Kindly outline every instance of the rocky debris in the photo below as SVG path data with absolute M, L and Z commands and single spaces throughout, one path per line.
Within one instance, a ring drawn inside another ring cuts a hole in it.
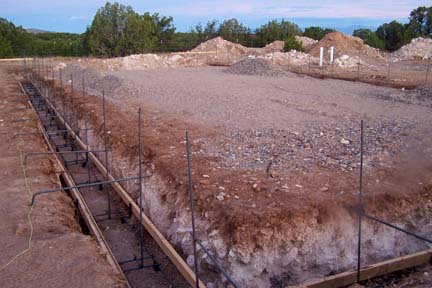
M 406 60 L 421 59 L 428 59 L 432 58 L 432 39 L 419 37 L 419 38 L 412 39 L 410 43 L 402 47 L 396 51 L 391 54 L 391 59 L 394 61 Z
M 318 63 L 318 59 L 317 58 L 305 53 L 299 51 L 293 50 L 290 51 L 285 53 L 283 52 L 277 52 L 266 54 L 266 55 L 262 57 L 271 61 L 275 64 L 277 65 L 286 66 L 293 65 L 298 66 L 311 64 Z
M 347 55 L 342 55 L 342 56 L 334 60 L 334 64 L 339 67 L 348 69 L 357 68 L 358 68 L 359 62 L 361 66 L 369 66 L 367 63 L 362 60 L 357 56 L 351 57 Z
M 122 58 L 122 67 L 127 70 L 143 69 L 150 68 L 158 68 L 163 66 L 163 63 L 162 58 L 155 54 L 135 54 L 137 55 L 132 55 L 125 57 Z
M 300 42 L 301 42 L 305 50 L 309 50 L 311 47 L 313 45 L 319 41 L 305 36 L 295 36 L 295 39 Z
M 370 58 L 376 61 L 385 61 L 386 59 L 382 54 L 382 53 L 379 49 L 373 48 L 365 44 L 362 39 L 344 34 L 339 32 L 333 32 L 328 34 L 322 39 L 318 42 L 312 45 L 310 49 L 306 50 L 309 54 L 318 58 L 320 54 L 320 47 L 324 47 L 328 51 L 332 46 L 335 48 L 334 53 L 334 57 L 337 58 L 343 55 L 354 56 L 359 56 L 362 58 Z M 324 59 L 328 59 L 327 54 Z
M 246 58 L 239 61 L 234 64 L 228 68 L 223 71 L 233 74 L 246 75 L 272 76 L 281 76 L 285 74 L 285 72 L 279 68 L 274 65 L 271 61 L 265 59 L 257 58 Z
M 338 127 L 327 127 L 317 124 L 309 127 L 302 132 L 269 129 L 264 131 L 252 130 L 236 131 L 216 142 L 218 152 L 222 159 L 219 165 L 234 169 L 247 169 L 265 171 L 271 161 L 273 170 L 288 169 L 295 171 L 302 171 L 315 167 L 327 167 L 350 171 L 359 167 L 359 140 L 360 134 L 359 127 L 352 128 L 347 125 L 342 125 Z M 406 120 L 400 120 L 391 122 L 383 122 L 369 125 L 365 128 L 367 135 L 365 139 L 365 165 L 373 166 L 386 165 L 392 156 L 403 150 L 407 144 L 406 138 L 410 130 L 415 128 L 416 124 Z

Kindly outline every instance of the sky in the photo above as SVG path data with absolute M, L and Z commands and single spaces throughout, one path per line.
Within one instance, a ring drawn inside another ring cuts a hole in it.
M 134 0 L 122 1 L 118 0 L 119 3 L 132 6 L 135 11 L 139 13 L 149 12 L 153 13 L 157 12 L 166 16 L 173 16 L 177 31 L 187 31 L 199 22 L 205 23 L 210 20 L 215 19 L 220 21 L 234 17 L 253 29 L 273 19 L 286 19 L 296 23 L 303 28 L 310 26 L 319 26 L 338 29 L 344 32 L 359 27 L 377 27 L 383 23 L 395 20 L 406 22 L 410 11 L 420 6 L 431 6 L 431 1 L 397 0 L 384 0 L 374 1 L 366 0 L 346 1 L 324 0 L 295 1 L 279 0 L 210 0 L 204 1 L 182 0 Z M 82 33 L 90 24 L 95 13 L 107 1 L 77 0 L 60 1 L 56 0 L 0 0 L 0 17 L 5 18 L 17 25 L 21 25 L 25 28 L 35 28 L 49 31 Z

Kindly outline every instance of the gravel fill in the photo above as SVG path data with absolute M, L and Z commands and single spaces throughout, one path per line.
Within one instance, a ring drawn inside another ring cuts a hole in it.
M 110 75 L 117 79 L 121 79 L 121 85 L 116 90 L 115 100 L 122 106 L 133 107 L 132 112 L 141 105 L 151 108 L 159 122 L 167 121 L 167 115 L 190 124 L 216 129 L 217 137 L 203 140 L 203 153 L 221 159 L 217 165 L 224 168 L 264 170 L 271 164 L 274 168 L 300 171 L 314 167 L 326 167 L 350 171 L 358 168 L 359 128 L 360 120 L 365 120 L 366 126 L 365 136 L 366 146 L 365 164 L 370 166 L 385 165 L 398 153 L 417 147 L 426 147 L 416 139 L 431 140 L 431 131 L 432 113 L 427 103 L 416 98 L 428 99 L 430 87 L 421 87 L 411 91 L 372 86 L 366 84 L 335 80 L 321 80 L 308 77 L 301 77 L 287 72 L 287 76 L 279 77 L 262 77 L 258 75 L 241 76 L 226 72 L 224 68 L 216 67 L 200 68 L 169 68 L 135 71 L 115 71 L 93 78 L 95 82 Z M 267 62 L 255 59 L 249 59 L 233 67 L 256 67 L 268 69 Z M 410 100 L 410 94 L 420 105 Z M 192 135 L 196 139 L 202 135 Z M 391 96 L 400 94 L 400 98 Z
M 265 169 L 270 164 L 272 168 L 296 170 L 300 171 L 317 166 L 340 169 L 344 171 L 350 171 L 359 167 L 360 147 L 360 127 L 349 127 L 342 125 L 337 127 L 325 125 L 314 125 L 301 132 L 290 130 L 247 130 L 232 132 L 227 139 L 220 139 L 217 143 L 217 150 L 222 159 L 221 165 L 227 168 L 261 170 Z M 391 121 L 393 122 L 374 123 L 365 127 L 365 147 L 365 166 L 377 166 L 388 160 L 402 150 L 408 149 L 408 131 L 417 128 L 415 124 L 408 121 Z
M 432 107 L 432 85 L 423 85 L 411 90 L 403 90 L 389 91 L 391 92 L 380 94 L 379 92 L 376 96 L 381 99 L 390 101 L 416 105 L 428 107 Z
M 270 61 L 265 59 L 257 58 L 247 58 L 237 62 L 225 70 L 223 71 L 228 73 L 242 75 L 248 75 L 271 76 L 279 76 L 287 74 L 282 70 L 276 66 Z

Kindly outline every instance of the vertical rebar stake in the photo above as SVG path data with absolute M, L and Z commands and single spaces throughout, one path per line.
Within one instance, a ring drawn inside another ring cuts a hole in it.
M 143 268 L 144 255 L 143 238 L 143 232 L 142 217 L 143 219 L 142 210 L 142 153 L 141 132 L 141 108 L 139 108 L 138 113 L 138 154 L 139 152 L 138 158 L 139 164 L 138 162 L 139 172 L 139 200 L 140 212 L 139 216 L 140 220 L 140 251 L 141 255 L 140 268 Z
M 66 116 L 65 112 L 65 96 L 63 90 L 62 72 L 62 69 L 59 69 L 60 86 L 60 90 L 62 102 L 62 111 L 64 120 L 66 121 L 67 117 L 66 119 L 67 114 Z
M 86 141 L 86 151 L 87 149 L 86 156 L 86 161 L 88 176 L 88 183 L 91 183 L 91 177 L 89 153 L 90 149 L 89 150 L 88 130 L 88 124 L 87 107 L 86 103 L 85 84 L 85 80 L 83 76 L 82 81 L 83 106 L 84 120 L 85 137 Z
M 195 221 L 194 200 L 193 194 L 192 177 L 192 166 L 191 161 L 190 150 L 189 131 L 186 131 L 186 147 L 187 153 L 188 175 L 188 185 L 189 191 L 190 205 L 192 220 L 192 230 L 194 261 L 194 267 L 196 280 L 195 283 L 196 288 L 199 288 L 198 267 L 197 259 L 196 242 Z
M 102 98 L 103 118 L 104 140 L 105 153 L 105 157 L 106 177 L 106 181 L 109 181 L 109 174 L 108 147 L 108 137 L 106 123 L 106 115 L 105 98 L 105 94 L 103 90 L 102 94 Z M 107 193 L 108 207 L 108 219 L 111 219 L 111 193 L 109 188 Z
M 364 135 L 364 127 L 363 120 L 361 120 L 361 129 L 360 150 L 360 169 L 359 189 L 358 217 L 358 238 L 357 271 L 357 283 L 360 283 L 361 258 L 361 227 L 362 223 L 363 205 L 362 199 L 363 193 L 363 151 L 364 139 L 363 141 Z
M 54 66 L 51 66 L 52 70 L 51 68 L 52 76 L 52 81 L 53 97 L 53 102 L 54 106 L 56 109 L 57 111 L 57 107 L 56 90 L 55 81 Z

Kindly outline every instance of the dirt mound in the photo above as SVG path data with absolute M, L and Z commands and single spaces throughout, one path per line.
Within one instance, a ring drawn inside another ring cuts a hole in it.
M 265 53 L 279 52 L 283 51 L 284 45 L 284 41 L 278 41 L 278 40 L 266 45 L 265 47 L 261 48 L 261 50 Z
M 393 60 L 400 60 L 423 59 L 428 59 L 432 58 L 432 39 L 424 38 L 420 37 L 418 38 L 412 39 L 411 43 L 406 45 L 402 47 L 397 51 L 393 52 L 391 56 Z
M 224 39 L 220 37 L 216 37 L 200 44 L 200 45 L 190 51 L 195 52 L 215 52 L 213 53 L 219 52 L 224 53 L 228 52 L 232 54 L 237 54 L 244 55 L 248 54 L 249 50 L 248 48 L 238 44 L 225 40 Z
M 320 47 L 324 47 L 326 49 L 324 58 L 328 59 L 327 54 L 331 46 L 335 47 L 334 55 L 336 59 L 337 58 L 343 55 L 354 56 L 359 56 L 362 58 L 368 58 L 379 61 L 384 60 L 384 58 L 379 50 L 371 47 L 365 44 L 362 39 L 344 34 L 339 32 L 333 32 L 328 34 L 322 39 L 318 42 L 312 45 L 311 47 L 307 52 L 316 57 L 319 57 L 320 53 Z
M 295 36 L 295 39 L 300 42 L 301 42 L 305 50 L 309 50 L 313 44 L 317 43 L 318 41 L 314 39 L 304 36 Z
M 223 71 L 233 74 L 248 75 L 273 76 L 280 76 L 285 74 L 284 71 L 278 68 L 270 61 L 265 59 L 259 58 L 247 58 L 237 62 L 230 67 Z

